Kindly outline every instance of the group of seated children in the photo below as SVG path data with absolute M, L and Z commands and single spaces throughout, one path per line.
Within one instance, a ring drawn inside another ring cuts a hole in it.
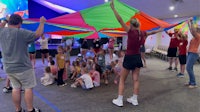
M 89 57 L 85 59 L 79 54 L 76 60 L 72 62 L 72 67 L 69 60 L 65 61 L 65 67 L 64 72 L 69 78 L 75 82 L 72 84 L 71 85 L 72 88 L 77 88 L 75 87 L 80 86 L 84 89 L 91 89 L 91 88 L 100 86 L 101 78 L 103 79 L 105 84 L 107 85 L 108 83 L 108 77 L 111 72 L 112 72 L 116 75 L 114 81 L 115 84 L 117 84 L 120 76 L 120 72 L 121 70 L 124 53 L 123 51 L 120 51 L 118 57 L 118 59 L 114 61 L 112 61 L 108 64 L 105 63 L 105 54 L 103 50 L 100 50 L 99 53 L 96 54 L 95 58 L 93 58 Z M 51 56 L 49 60 L 50 62 L 49 66 L 45 68 L 44 78 L 43 76 L 41 79 L 41 83 L 46 86 L 47 85 L 53 84 L 56 79 L 57 81 L 57 66 L 56 68 L 55 63 L 52 58 Z
M 79 84 L 83 89 L 90 89 L 94 87 L 99 87 L 100 85 L 100 77 L 101 69 L 99 65 L 95 63 L 92 64 L 92 69 L 89 71 L 88 67 L 86 62 L 83 62 L 81 68 L 81 76 L 77 78 L 73 84 L 71 86 L 72 88 L 76 88 Z

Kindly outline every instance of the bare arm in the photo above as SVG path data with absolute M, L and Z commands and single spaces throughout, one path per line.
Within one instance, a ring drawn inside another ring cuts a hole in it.
M 190 19 L 188 23 L 189 29 L 191 33 L 193 36 L 194 37 L 196 38 L 198 36 L 200 36 L 200 35 L 196 30 L 193 24 L 192 19 Z
M 37 38 L 38 38 L 43 34 L 44 28 L 44 24 L 46 21 L 46 19 L 42 16 L 40 19 L 40 23 L 35 33 L 36 37 Z
M 174 33 L 172 33 L 165 31 L 165 33 L 171 38 L 175 38 L 173 37 Z
M 167 34 L 169 34 L 169 32 L 167 31 L 164 32 Z
M 112 10 L 113 10 L 114 14 L 118 21 L 124 29 L 127 33 L 128 32 L 130 28 L 127 26 L 121 17 L 116 10 L 114 6 L 114 4 L 113 0 L 112 0 L 110 5 Z
M 0 25 L 0 28 L 4 28 L 7 23 L 8 22 L 4 20 Z
M 9 17 L 8 15 L 7 15 L 5 20 L 0 24 L 0 28 L 4 28 L 7 23 L 8 23 Z
M 159 32 L 163 31 L 163 28 L 160 28 L 160 29 L 149 32 L 147 32 L 147 36 L 155 34 Z

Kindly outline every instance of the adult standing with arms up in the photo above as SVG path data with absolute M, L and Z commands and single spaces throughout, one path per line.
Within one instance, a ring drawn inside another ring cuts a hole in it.
M 190 31 L 193 37 L 190 42 L 188 51 L 188 55 L 186 65 L 186 69 L 188 73 L 189 77 L 189 83 L 185 84 L 190 88 L 194 88 L 198 87 L 196 85 L 195 75 L 194 74 L 193 67 L 195 63 L 199 57 L 198 53 L 198 49 L 200 44 L 200 28 L 195 28 L 193 24 L 192 19 L 188 21 L 190 22 L 188 23 Z
M 41 38 L 36 42 L 40 44 L 40 48 L 42 59 L 43 64 L 45 64 L 45 56 L 48 60 L 49 55 L 48 42 L 51 38 L 52 37 L 48 38 L 45 38 L 44 34 L 42 34 Z M 48 62 L 48 61 L 47 60 L 47 62 Z
M 127 77 L 130 71 L 132 71 L 133 81 L 133 96 L 127 99 L 128 102 L 134 105 L 138 105 L 138 101 L 137 99 L 139 91 L 139 76 L 140 68 L 143 67 L 143 66 L 140 53 L 140 46 L 142 45 L 142 41 L 146 38 L 146 36 L 157 33 L 158 31 L 162 31 L 160 29 L 156 31 L 148 32 L 148 33 L 144 31 L 140 31 L 140 25 L 139 21 L 135 18 L 130 21 L 130 26 L 127 26 L 124 22 L 121 17 L 116 10 L 114 6 L 113 0 L 112 0 L 110 5 L 118 21 L 127 33 L 128 33 L 127 48 L 123 63 L 123 67 L 121 73 L 118 91 L 118 97 L 117 99 L 113 99 L 112 103 L 118 106 L 123 106 L 123 100 L 124 84 Z
M 0 26 L 0 43 L 2 50 L 2 54 L 4 58 L 4 69 L 8 76 L 12 84 L 13 89 L 12 94 L 13 101 L 16 109 L 16 112 L 22 112 L 23 110 L 21 106 L 21 89 L 23 88 L 25 89 L 25 93 L 24 97 L 28 112 L 40 112 L 40 110 L 33 107 L 33 93 L 32 89 L 36 86 L 36 79 L 34 71 L 32 68 L 32 66 L 28 53 L 28 44 L 29 44 L 35 41 L 35 39 L 41 36 L 43 32 L 44 26 L 46 19 L 43 17 L 40 18 L 40 24 L 37 29 L 35 33 L 24 29 L 20 29 L 23 20 L 22 19 L 19 15 L 15 14 L 12 14 L 9 19 L 5 20 Z M 8 23 L 8 27 L 4 28 L 6 23 L 7 21 Z

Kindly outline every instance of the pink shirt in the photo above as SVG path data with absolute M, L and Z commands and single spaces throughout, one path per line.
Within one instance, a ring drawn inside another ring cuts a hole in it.
M 91 76 L 93 80 L 94 86 L 96 83 L 99 87 L 100 83 L 100 73 L 97 71 L 93 71 Z
M 54 76 L 57 75 L 57 71 L 58 71 L 56 66 L 53 65 L 53 67 L 51 64 L 50 69 L 51 67 L 51 72 Z

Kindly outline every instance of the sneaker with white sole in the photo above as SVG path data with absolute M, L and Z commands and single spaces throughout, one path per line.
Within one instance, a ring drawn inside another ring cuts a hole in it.
M 199 86 L 195 85 L 189 85 L 188 88 L 193 89 L 193 88 L 197 88 Z
M 184 74 L 180 73 L 179 72 L 176 76 L 179 78 L 183 78 L 184 76 Z
M 187 87 L 191 85 L 189 83 L 185 83 L 185 84 L 183 85 Z
M 74 83 L 73 85 L 72 83 L 71 88 L 77 88 L 77 87 Z
M 21 108 L 21 110 L 19 111 L 15 111 L 18 112 L 25 112 L 25 110 Z
M 29 112 L 41 112 L 41 110 L 37 108 L 33 108 L 33 110 Z
M 130 97 L 131 98 L 127 98 L 127 102 L 131 103 L 132 105 L 137 106 L 138 104 L 138 100 L 136 98 Z
M 117 99 L 113 99 L 112 102 L 114 104 L 117 106 L 122 107 L 123 105 L 123 100 Z

